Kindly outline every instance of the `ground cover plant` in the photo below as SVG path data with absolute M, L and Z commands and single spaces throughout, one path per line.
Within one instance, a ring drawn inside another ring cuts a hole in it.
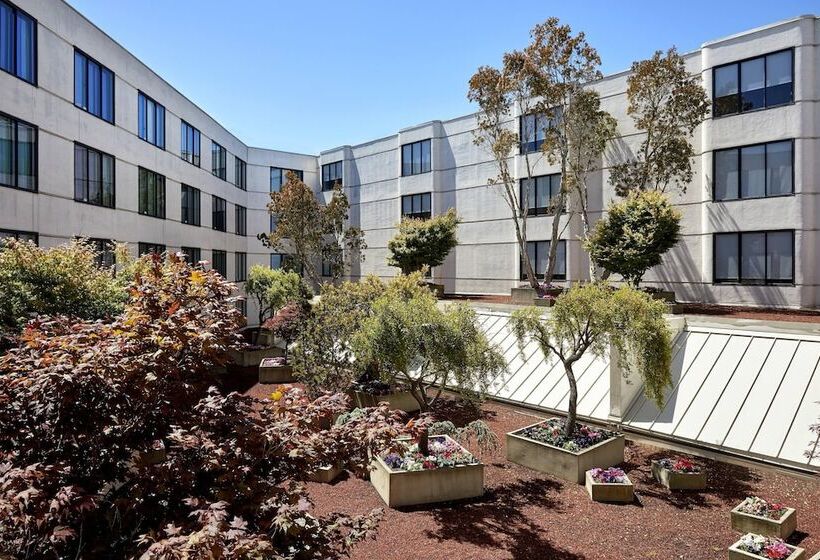
M 761 558 L 776 560 L 786 559 L 791 555 L 792 551 L 785 543 L 782 539 L 751 534 L 746 534 L 738 543 L 737 548 L 744 551 L 755 555 Z
M 742 504 L 738 507 L 738 511 L 744 513 L 774 520 L 778 520 L 787 512 L 787 508 L 784 504 L 778 503 L 771 503 L 763 499 L 756 496 L 751 496 L 746 498 Z
M 660 466 L 665 469 L 673 472 L 684 473 L 696 473 L 700 472 L 700 467 L 690 459 L 682 457 L 674 459 L 668 458 L 662 458 L 657 461 Z

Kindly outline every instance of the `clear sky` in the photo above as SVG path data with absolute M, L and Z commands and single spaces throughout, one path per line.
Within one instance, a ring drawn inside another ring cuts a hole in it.
M 480 0 L 338 1 L 208 0 L 68 0 L 76 8 L 244 142 L 253 146 L 314 154 L 343 144 L 356 144 L 396 133 L 399 129 L 435 119 L 448 119 L 476 110 L 466 99 L 466 82 L 479 65 L 498 65 L 503 52 L 526 45 L 530 27 L 554 15 L 577 31 L 585 31 L 589 41 L 600 53 L 605 73 L 618 72 L 655 51 L 675 45 L 683 52 L 697 48 L 703 42 L 797 15 L 820 12 L 819 0 L 709 0 L 619 2 L 591 0 L 509 2 Z

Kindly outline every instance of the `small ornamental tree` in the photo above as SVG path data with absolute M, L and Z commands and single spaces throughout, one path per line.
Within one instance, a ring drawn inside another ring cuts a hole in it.
M 709 113 L 709 99 L 698 75 L 691 75 L 686 71 L 684 58 L 673 48 L 664 53 L 657 51 L 650 59 L 633 63 L 630 75 L 627 79 L 628 114 L 633 118 L 636 128 L 645 136 L 636 154 L 612 165 L 610 171 L 610 182 L 621 197 L 633 190 L 657 190 L 664 193 L 671 185 L 676 185 L 680 192 L 685 193 L 687 184 L 692 180 L 693 172 L 690 164 L 696 152 L 690 140 L 695 129 Z
M 29 319 L 37 315 L 59 314 L 84 319 L 94 319 L 110 317 L 120 312 L 127 297 L 124 284 L 117 279 L 112 268 L 100 266 L 97 261 L 97 253 L 92 246 L 79 240 L 48 249 L 39 247 L 30 242 L 3 240 L 0 244 L 0 338 L 17 336 Z
M 307 318 L 309 310 L 305 303 L 294 302 L 290 302 L 282 308 L 272 317 L 264 323 L 264 327 L 270 330 L 274 336 L 281 338 L 285 343 L 284 353 L 285 363 L 288 359 L 288 351 L 289 347 L 296 339 Z
M 438 307 L 436 299 L 422 284 L 421 273 L 395 278 L 383 294 L 373 301 L 371 314 L 362 321 L 361 326 L 352 339 L 352 347 L 358 361 L 368 364 L 376 364 L 380 379 L 392 386 L 401 385 L 407 386 L 424 411 L 438 398 L 445 386 L 458 392 L 466 399 L 483 398 L 490 380 L 501 372 L 506 365 L 501 355 L 488 341 L 478 325 L 474 311 L 466 305 L 452 305 L 443 310 Z M 428 391 L 435 387 L 438 392 L 430 398 Z
M 39 319 L 27 326 L 20 346 L 0 359 L 0 551 L 19 559 L 83 558 L 270 558 L 318 560 L 346 557 L 354 544 L 373 534 L 379 510 L 359 516 L 315 515 L 303 483 L 323 464 L 338 464 L 364 474 L 371 455 L 390 448 L 402 429 L 398 417 L 385 408 L 367 410 L 345 425 L 322 431 L 316 427 L 348 408 L 344 395 L 325 395 L 312 402 L 295 391 L 276 392 L 271 403 L 233 393 L 223 397 L 210 383 L 209 370 L 224 362 L 226 350 L 238 344 L 236 328 L 241 316 L 234 306 L 233 287 L 216 272 L 191 268 L 173 254 L 165 264 L 157 256 L 143 256 L 123 313 L 110 322 L 77 322 L 60 317 Z
M 455 210 L 451 208 L 444 214 L 425 220 L 403 218 L 399 226 L 399 231 L 388 243 L 388 265 L 401 268 L 403 275 L 422 270 L 424 266 L 431 268 L 442 264 L 450 252 L 458 243 L 456 233 L 459 222 Z
M 288 172 L 286 181 L 278 192 L 271 193 L 271 201 L 268 205 L 269 212 L 275 219 L 275 230 L 269 233 L 261 233 L 257 236 L 267 247 L 285 253 L 291 254 L 302 267 L 303 273 L 314 286 L 322 285 L 322 278 L 316 263 L 323 262 L 329 264 L 334 282 L 345 275 L 354 261 L 364 261 L 364 233 L 360 228 L 349 225 L 348 217 L 350 205 L 346 195 L 341 187 L 334 188 L 329 203 L 322 205 L 313 191 L 292 172 Z
M 260 326 L 289 302 L 305 302 L 309 294 L 298 273 L 281 269 L 274 269 L 261 265 L 252 265 L 249 271 L 245 286 L 246 293 L 256 301 L 259 309 L 258 317 Z
M 545 356 L 555 355 L 562 363 L 570 389 L 565 435 L 572 438 L 576 431 L 577 405 L 578 394 L 574 366 L 588 350 L 600 357 L 607 353 L 611 343 L 623 358 L 620 364 L 627 375 L 636 374 L 643 380 L 645 394 L 660 406 L 663 402 L 665 388 L 671 385 L 671 334 L 664 319 L 665 305 L 646 294 L 626 286 L 615 291 L 601 282 L 573 287 L 560 295 L 548 316 L 543 316 L 538 308 L 530 307 L 514 312 L 511 319 L 512 327 L 522 352 L 525 345 L 532 339 L 538 344 Z
M 637 288 L 647 270 L 652 267 L 661 264 L 663 255 L 671 249 L 679 241 L 681 214 L 670 203 L 663 193 L 656 191 L 638 191 L 629 194 L 626 199 L 611 203 L 606 215 L 597 222 L 585 246 L 593 262 L 607 271 L 621 275 L 628 283 Z

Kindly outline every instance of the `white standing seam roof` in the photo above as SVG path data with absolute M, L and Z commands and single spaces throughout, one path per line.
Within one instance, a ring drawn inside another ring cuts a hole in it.
M 666 390 L 664 406 L 660 409 L 640 391 L 626 410 L 621 421 L 621 429 L 674 440 L 784 465 L 820 470 L 820 458 L 808 459 L 806 451 L 820 451 L 819 437 L 808 428 L 820 418 L 820 336 L 812 335 L 700 326 L 688 326 L 673 342 L 672 386 Z M 569 388 L 562 366 L 554 356 L 546 357 L 533 341 L 521 349 L 509 327 L 509 313 L 477 310 L 479 321 L 489 340 L 505 357 L 508 367 L 489 384 L 489 397 L 515 404 L 521 404 L 550 412 L 566 413 Z M 610 421 L 610 379 L 609 356 L 596 357 L 588 353 L 575 367 L 578 389 L 578 414 L 583 418 L 599 421 Z

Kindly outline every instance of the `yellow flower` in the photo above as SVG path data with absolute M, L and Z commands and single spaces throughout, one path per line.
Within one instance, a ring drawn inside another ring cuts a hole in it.
M 191 271 L 190 278 L 191 282 L 195 284 L 204 284 L 204 276 L 200 270 L 195 269 Z
M 279 390 L 278 390 L 271 393 L 270 397 L 274 402 L 278 401 L 282 398 L 283 394 L 283 392 Z

